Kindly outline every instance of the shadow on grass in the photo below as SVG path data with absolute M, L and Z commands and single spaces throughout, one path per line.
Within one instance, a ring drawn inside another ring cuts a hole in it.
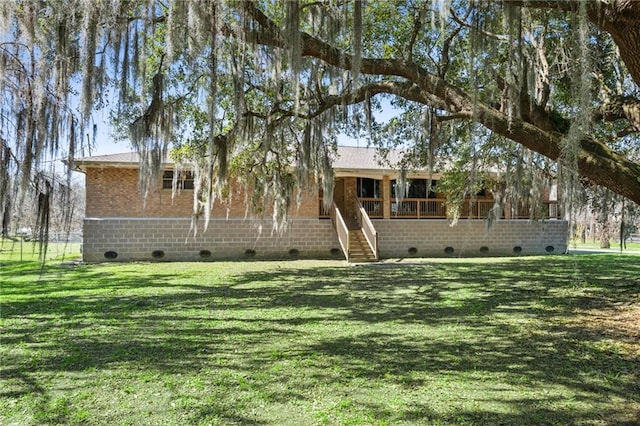
M 348 393 L 361 386 L 401 389 L 397 398 L 409 393 L 419 400 L 391 409 L 384 396 L 358 402 L 373 418 L 399 422 L 430 422 L 500 424 L 594 423 L 637 424 L 640 404 L 640 359 L 616 350 L 602 333 L 572 321 L 582 309 L 609 309 L 640 297 L 640 265 L 636 256 L 583 256 L 577 257 L 522 258 L 481 263 L 473 261 L 343 267 L 297 267 L 295 262 L 284 268 L 248 268 L 217 282 L 196 268 L 180 274 L 179 281 L 171 272 L 139 274 L 138 267 L 123 267 L 113 274 L 105 267 L 82 267 L 66 274 L 52 266 L 32 284 L 3 285 L 2 293 L 11 300 L 2 306 L 2 318 L 9 326 L 3 337 L 3 347 L 24 348 L 3 354 L 2 378 L 11 384 L 0 391 L 3 399 L 46 394 L 46 387 L 37 379 L 40 375 L 128 368 L 172 375 L 211 371 L 210 386 L 221 393 L 215 401 L 203 398 L 193 405 L 191 420 L 196 423 L 215 418 L 231 423 L 270 423 L 255 417 L 244 417 L 238 401 L 237 388 L 266 404 L 310 403 L 315 398 L 331 399 L 333 392 Z M 456 409 L 455 414 L 429 400 L 429 388 L 439 389 Z M 11 272 L 0 272 L 9 281 L 16 274 L 30 274 L 23 265 Z M 463 403 L 464 399 L 476 401 L 476 410 Z

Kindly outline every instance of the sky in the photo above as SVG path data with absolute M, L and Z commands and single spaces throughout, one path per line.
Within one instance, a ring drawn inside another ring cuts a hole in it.
M 97 128 L 96 143 L 91 151 L 90 155 L 103 155 L 134 151 L 128 141 L 115 141 L 111 133 L 112 133 L 107 110 L 95 112 L 93 118 Z M 386 122 L 399 113 L 398 110 L 391 105 L 388 99 L 381 99 L 382 108 L 382 112 L 376 113 L 376 120 L 381 123 Z M 357 139 L 351 138 L 345 135 L 338 135 L 338 144 L 344 146 L 367 146 L 367 142 L 365 138 Z M 86 152 L 83 156 L 89 156 Z

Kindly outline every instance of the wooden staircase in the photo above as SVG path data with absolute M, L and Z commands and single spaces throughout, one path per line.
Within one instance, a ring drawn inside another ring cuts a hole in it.
M 359 226 L 361 220 L 357 213 L 354 217 L 344 217 L 334 202 L 330 210 L 330 216 L 342 250 L 348 262 L 358 263 L 363 262 L 375 262 L 378 260 L 377 255 L 377 234 L 364 210 L 358 201 L 359 210 L 365 213 L 360 213 L 366 220 L 367 228 Z M 371 234 L 374 242 L 370 244 L 366 237 Z
M 365 237 L 361 229 L 356 229 L 354 230 L 349 230 L 349 247 L 348 262 L 356 263 L 367 262 L 376 262 L 376 257 Z
M 346 218 L 345 222 L 347 226 L 349 234 L 348 262 L 354 263 L 371 262 L 376 262 L 376 257 L 367 241 L 363 232 L 359 226 L 358 221 L 354 218 Z

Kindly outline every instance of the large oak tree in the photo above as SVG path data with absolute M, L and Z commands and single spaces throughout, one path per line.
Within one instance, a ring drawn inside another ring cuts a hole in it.
M 95 108 L 110 109 L 115 124 L 142 154 L 142 190 L 155 180 L 159 163 L 169 143 L 174 143 L 176 160 L 195 169 L 197 177 L 194 209 L 206 213 L 217 196 L 223 196 L 226 179 L 231 173 L 254 189 L 250 195 L 256 207 L 271 205 L 277 223 L 284 221 L 294 185 L 311 186 L 320 179 L 329 194 L 333 183 L 330 166 L 331 148 L 341 133 L 364 137 L 380 148 L 399 147 L 408 153 L 406 167 L 438 164 L 438 159 L 447 158 L 446 166 L 465 168 L 471 173 L 491 167 L 504 172 L 507 184 L 501 197 L 533 195 L 538 177 L 602 186 L 640 204 L 640 54 L 640 2 L 629 0 L 502 1 L 412 0 L 384 1 L 201 1 L 121 0 L 106 2 L 87 0 L 17 0 L 0 3 L 0 78 L 2 93 L 0 131 L 2 171 L 0 175 L 0 206 L 6 211 L 14 183 L 29 184 L 46 153 L 65 152 L 72 161 L 92 127 L 91 114 Z M 296 161 L 298 174 L 291 174 L 291 161 Z M 387 118 L 391 107 L 396 117 Z

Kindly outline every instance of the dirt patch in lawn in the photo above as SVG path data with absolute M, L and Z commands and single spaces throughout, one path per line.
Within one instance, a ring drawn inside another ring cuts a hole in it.
M 631 303 L 621 303 L 608 307 L 584 309 L 580 311 L 576 318 L 575 325 L 589 335 L 589 340 L 601 350 L 613 352 L 621 358 L 628 360 L 637 365 L 633 374 L 636 383 L 640 383 L 640 301 Z M 635 425 L 640 421 L 640 403 L 631 401 L 622 412 L 602 424 Z
M 633 358 L 640 363 L 640 301 L 632 303 L 621 303 L 611 307 L 595 309 L 582 310 L 577 319 L 585 329 L 592 333 L 597 338 L 614 341 L 624 355 Z

